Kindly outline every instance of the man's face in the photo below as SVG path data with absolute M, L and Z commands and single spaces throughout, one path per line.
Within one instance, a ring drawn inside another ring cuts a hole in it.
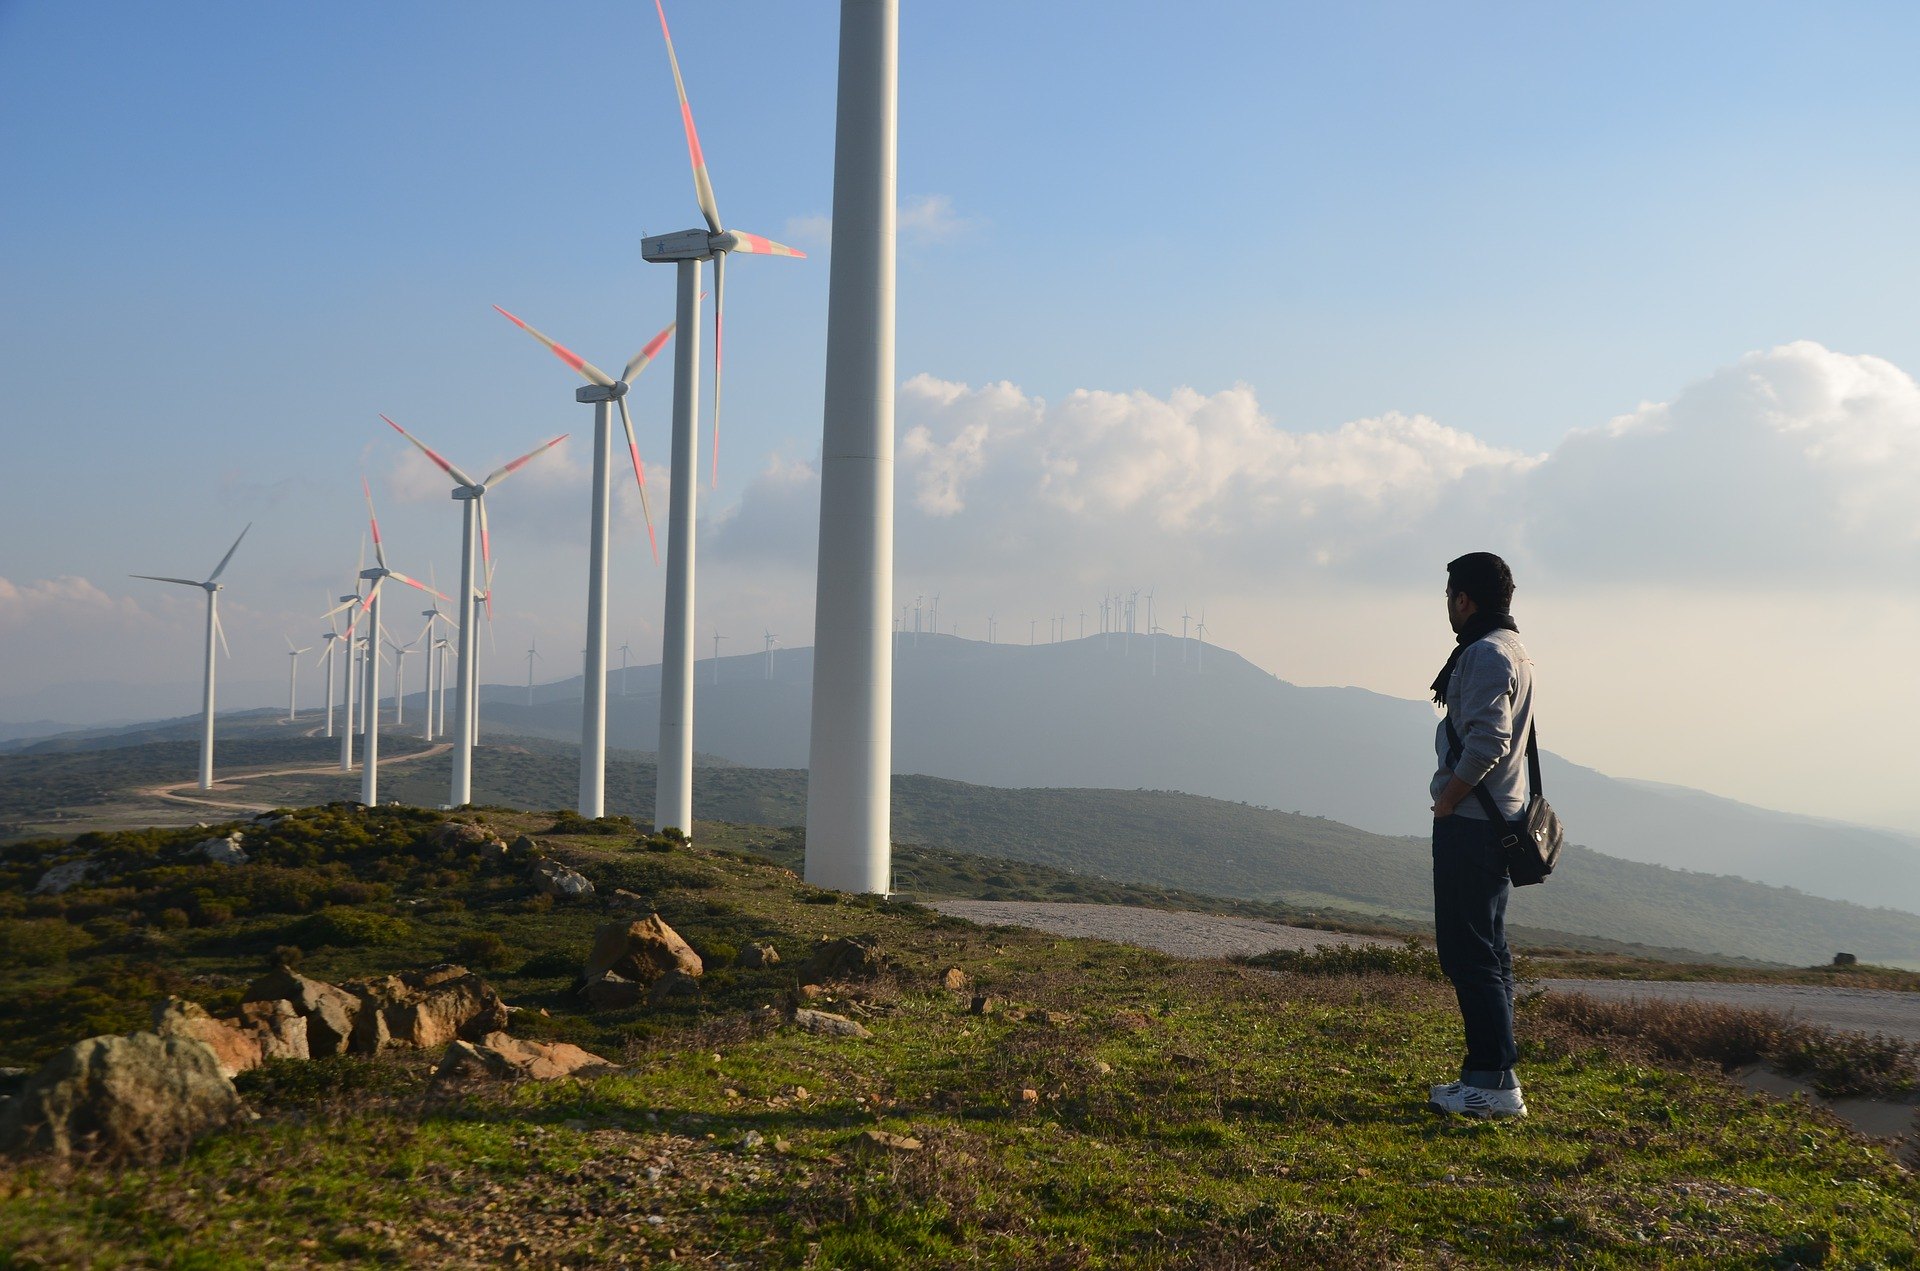
M 1447 607 L 1450 627 L 1457 635 L 1477 610 L 1477 606 L 1464 591 L 1455 591 L 1450 588 L 1446 591 Z

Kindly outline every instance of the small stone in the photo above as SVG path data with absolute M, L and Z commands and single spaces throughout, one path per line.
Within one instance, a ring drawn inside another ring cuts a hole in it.
M 563 863 L 550 859 L 539 859 L 534 862 L 530 871 L 536 889 L 543 894 L 559 899 L 577 899 L 591 896 L 595 891 L 593 883 L 582 874 Z
M 952 992 L 960 992 L 969 989 L 972 983 L 971 977 L 958 966 L 952 966 L 945 969 L 940 976 L 940 982 L 943 988 Z
M 656 1182 L 661 1180 L 664 1175 L 664 1170 L 657 1166 L 648 1166 L 645 1170 L 645 1174 L 648 1181 Z
M 800 1007 L 792 1014 L 791 1023 L 806 1031 L 818 1034 L 859 1038 L 871 1038 L 871 1032 L 859 1023 L 841 1016 Z
M 982 1016 L 994 1013 L 997 1004 L 992 997 L 982 994 L 975 994 L 971 1000 L 969 1009 L 971 1014 Z
M 209 862 L 236 866 L 248 863 L 250 858 L 242 846 L 243 836 L 238 830 L 225 837 L 208 838 L 194 844 L 190 851 L 205 857 Z
M 791 1145 L 789 1141 L 781 1137 L 776 1137 L 773 1141 L 773 1147 L 776 1153 L 785 1154 L 791 1150 Z
M 811 1097 L 807 1087 L 796 1085 L 793 1089 L 791 1097 L 797 1101 L 804 1101 Z
M 777 950 L 771 943 L 751 943 L 738 954 L 737 964 L 743 968 L 756 969 L 778 965 L 781 959 Z
M 856 1141 L 856 1147 L 871 1152 L 918 1152 L 925 1146 L 919 1139 L 879 1129 L 870 1129 L 863 1132 Z
M 1020 1089 L 1018 1097 L 1019 1102 L 1024 1105 L 1036 1105 L 1039 1101 L 1040 1096 L 1037 1090 L 1030 1087 Z
M 1046 1009 L 1039 1009 L 1028 1012 L 1025 1017 L 1026 1022 L 1050 1026 L 1060 1026 L 1071 1022 L 1073 1018 L 1069 1013 Z
M 1093 1070 L 1099 1075 L 1111 1075 L 1114 1070 L 1111 1064 L 1103 1060 L 1096 1059 L 1092 1063 Z
M 640 984 L 609 971 L 589 978 L 579 992 L 595 1010 L 613 1010 L 634 1006 L 642 1000 L 644 990 Z
M 799 986 L 797 991 L 800 997 L 807 1000 L 815 1000 L 825 996 L 826 991 L 822 985 L 807 983 Z
M 877 942 L 869 937 L 822 938 L 817 944 L 801 973 L 805 979 L 816 982 L 870 977 L 880 969 L 881 959 Z
M 751 1151 L 760 1148 L 765 1141 L 764 1136 L 757 1130 L 748 1130 L 743 1136 L 741 1142 L 744 1149 Z

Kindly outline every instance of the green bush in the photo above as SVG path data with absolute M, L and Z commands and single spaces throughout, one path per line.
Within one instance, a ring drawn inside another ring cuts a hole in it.
M 738 957 L 739 951 L 735 945 L 724 941 L 701 941 L 694 945 L 695 951 L 701 958 L 704 967 L 709 970 L 732 965 Z
M 414 927 L 406 919 L 359 909 L 328 907 L 298 924 L 298 939 L 303 948 L 403 944 L 414 937 Z
M 280 1107 L 307 1107 L 328 1098 L 357 1095 L 394 1095 L 408 1093 L 418 1086 L 419 1076 L 405 1067 L 365 1057 L 345 1055 L 306 1060 L 275 1059 L 235 1076 L 234 1084 L 243 1097 L 251 1102 Z
M 1434 980 L 1444 979 L 1436 953 L 1415 940 L 1410 939 L 1398 946 L 1375 944 L 1347 945 L 1328 945 L 1309 951 L 1277 950 L 1247 958 L 1247 965 L 1304 975 L 1323 976 L 1352 975 L 1402 975 Z
M 578 975 L 581 967 L 581 959 L 556 951 L 551 950 L 536 955 L 526 960 L 518 969 L 517 974 L 524 977 L 536 977 L 543 978 Z
M 59 918 L 0 920 L 0 963 L 31 966 L 46 966 L 62 964 L 72 955 L 94 945 L 95 937 Z
M 511 952 L 505 941 L 496 933 L 488 931 L 478 931 L 463 936 L 454 944 L 452 960 L 468 967 L 492 971 L 502 969 L 511 959 Z

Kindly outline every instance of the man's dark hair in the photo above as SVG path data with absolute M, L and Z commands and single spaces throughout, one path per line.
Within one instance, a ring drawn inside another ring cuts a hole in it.
M 1447 566 L 1449 593 L 1466 593 L 1479 610 L 1491 614 L 1509 613 L 1515 586 L 1510 568 L 1500 556 L 1486 552 L 1473 552 L 1450 561 Z

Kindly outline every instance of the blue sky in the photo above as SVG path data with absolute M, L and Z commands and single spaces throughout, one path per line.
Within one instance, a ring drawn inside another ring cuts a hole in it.
M 1402 411 L 1528 455 L 1795 339 L 1920 369 L 1917 107 L 1910 66 L 1920 14 L 1908 6 L 995 3 L 905 2 L 899 184 L 913 214 L 900 259 L 900 373 L 977 386 L 1003 380 L 1056 404 L 1076 390 L 1217 394 L 1246 384 L 1275 428 L 1305 434 Z M 670 316 L 671 274 L 639 261 L 639 237 L 697 221 L 667 68 L 650 4 L 93 4 L 0 0 L 0 378 L 7 384 L 0 576 L 17 584 L 77 575 L 164 623 L 166 639 L 112 655 L 127 678 L 162 681 L 192 648 L 192 625 L 123 575 L 209 568 L 242 522 L 260 522 L 234 569 L 265 644 L 344 573 L 359 537 L 358 472 L 374 475 L 397 560 L 453 565 L 454 513 L 392 475 L 404 461 L 375 418 L 388 412 L 467 466 L 485 466 L 589 421 L 567 372 L 489 310 L 499 302 L 601 364 L 617 364 Z M 715 511 L 746 500 L 772 456 L 804 464 L 818 449 L 836 18 L 830 3 L 679 2 L 669 11 L 726 221 L 813 251 L 810 261 L 743 260 L 730 278 L 728 418 Z M 565 533 L 585 509 L 530 506 L 558 492 L 529 479 L 495 504 L 506 578 L 519 566 L 521 626 L 561 643 L 580 588 Z M 811 580 L 716 556 L 702 599 L 716 623 L 808 630 Z M 1257 639 L 1250 599 L 1237 646 L 1294 678 L 1342 678 L 1396 692 L 1431 640 L 1374 670 Z M 40 635 L 0 691 L 90 676 L 110 650 Z M 623 620 L 637 639 L 657 607 L 658 580 L 631 532 L 622 545 Z M 664 477 L 665 365 L 636 390 L 644 447 Z M 910 595 L 943 554 L 903 539 L 901 588 Z M 1029 577 L 970 604 L 1006 608 L 1060 583 Z M 234 672 L 278 683 L 271 647 Z M 1714 781 L 1651 759 L 1634 774 Z M 1594 720 L 1595 751 L 1631 756 Z M 1062 564 L 1077 586 L 1099 563 Z

